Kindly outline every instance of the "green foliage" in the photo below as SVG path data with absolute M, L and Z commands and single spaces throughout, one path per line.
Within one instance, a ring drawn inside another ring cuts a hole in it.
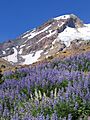
M 56 103 L 58 104 L 56 105 L 55 110 L 57 111 L 59 118 L 61 115 L 62 119 L 63 117 L 67 117 L 69 113 L 73 111 L 73 107 L 75 107 L 70 105 L 69 107 L 69 104 L 63 101 L 63 102 Z
M 26 77 L 28 75 L 26 74 L 28 73 L 24 72 L 21 73 L 16 70 L 15 72 L 11 72 L 13 73 L 8 76 L 5 76 L 4 79 L 14 79 L 19 80 L 23 78 L 21 77 Z
M 87 116 L 90 116 L 90 102 L 88 102 L 84 103 L 84 99 L 81 97 L 80 96 L 78 92 L 76 95 L 76 91 L 73 97 L 73 94 L 75 89 L 74 86 L 74 82 L 79 83 L 82 79 L 83 76 L 82 75 L 78 77 L 75 80 L 77 81 L 74 81 L 74 78 L 70 78 L 69 82 L 68 81 L 67 79 L 68 78 L 63 75 L 63 77 L 60 82 L 59 80 L 57 83 L 57 78 L 55 82 L 53 80 L 51 81 L 47 78 L 41 80 L 40 84 L 36 84 L 35 81 L 30 84 L 32 86 L 25 87 L 27 86 L 25 83 L 24 87 L 21 87 L 19 93 L 20 91 L 20 97 L 24 99 L 20 99 L 17 103 L 16 101 L 17 97 L 17 95 L 13 102 L 7 97 L 2 101 L 3 103 L 3 110 L 5 106 L 6 104 L 6 106 L 10 112 L 14 112 L 14 103 L 16 102 L 16 107 L 18 107 L 18 111 L 19 110 L 23 108 L 24 112 L 19 114 L 22 116 L 23 119 L 24 113 L 25 112 L 27 112 L 28 106 L 29 108 L 28 103 L 30 106 L 30 113 L 35 117 L 42 113 L 43 110 L 43 116 L 49 115 L 50 117 L 56 112 L 59 119 L 60 117 L 62 118 L 66 117 L 67 120 L 70 113 L 72 117 L 72 120 L 78 120 L 81 118 L 83 118 L 83 120 L 87 119 Z M 72 71 L 76 72 L 77 71 L 81 72 L 86 73 L 90 71 L 90 62 L 88 59 L 84 58 L 83 57 L 83 62 L 82 62 L 78 60 L 72 61 L 74 60 L 60 61 L 53 62 L 50 64 L 52 64 L 51 68 L 54 69 L 58 69 L 58 71 L 62 67 L 65 67 L 65 70 L 69 71 L 67 72 L 72 72 Z M 0 84 L 4 82 L 4 80 L 11 79 L 20 80 L 28 75 L 28 72 L 23 71 L 23 72 L 18 71 L 18 68 L 17 70 L 8 76 L 7 76 L 3 79 L 2 71 L 0 71 Z M 85 86 L 84 85 L 84 81 L 82 81 L 82 85 L 80 84 L 81 85 L 76 88 L 81 90 L 80 91 L 82 94 L 83 92 L 84 98 L 87 93 L 87 89 L 86 87 L 82 89 L 82 86 Z M 68 91 L 68 101 L 66 98 L 67 96 L 65 96 L 67 91 L 68 85 L 68 84 L 69 83 L 70 83 L 72 89 L 70 95 Z M 90 93 L 90 84 L 89 82 L 87 86 L 89 91 Z M 77 108 L 75 108 L 75 103 L 79 104 Z M 48 64 L 44 69 L 47 70 L 48 68 Z M 75 65 L 74 67 L 76 67 L 72 69 L 73 65 L 73 61 Z M 59 64 L 61 64 L 62 62 L 62 66 L 59 68 Z M 59 96 L 59 91 L 61 92 L 60 95 L 60 99 Z M 35 102 L 35 101 L 37 102 L 38 100 L 38 106 Z M 55 101 L 56 99 L 56 102 L 53 106 L 53 104 Z M 75 99 L 73 98 L 74 96 L 75 98 Z M 81 87 L 81 89 L 79 88 L 80 87 Z M 79 78 L 79 82 L 78 80 Z M 19 80 L 18 82 L 20 82 Z M 43 100 L 44 98 L 44 102 Z M 85 75 L 86 77 L 86 74 Z
M 1 68 L 0 71 L 0 83 L 1 85 L 4 81 L 2 78 L 3 76 Z

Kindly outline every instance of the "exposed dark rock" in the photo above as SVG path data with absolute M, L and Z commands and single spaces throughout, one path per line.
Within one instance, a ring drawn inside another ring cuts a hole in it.
M 62 51 L 67 47 L 64 42 L 61 41 L 61 38 L 53 44 L 53 42 L 57 39 L 59 34 L 63 32 L 67 27 L 78 29 L 79 27 L 83 27 L 84 25 L 82 21 L 76 16 L 72 14 L 71 14 L 69 18 L 64 18 L 67 16 L 63 16 L 63 18 L 59 20 L 55 19 L 52 19 L 48 21 L 39 27 L 38 27 L 35 29 L 28 31 L 20 36 L 14 40 L 8 40 L 8 41 L 1 44 L 0 45 L 0 58 L 5 57 L 9 55 L 11 55 L 15 53 L 16 55 L 13 57 L 17 57 L 17 62 L 13 64 L 17 64 L 17 65 L 24 62 L 26 60 L 22 57 L 33 53 L 33 57 L 34 57 L 37 51 L 42 50 L 44 51 L 41 54 L 41 58 L 44 55 L 44 57 L 48 57 L 46 55 L 52 56 L 53 55 L 58 53 L 56 52 L 60 52 Z M 90 41 L 84 42 L 83 40 L 79 40 L 79 39 L 77 40 L 73 40 L 70 44 L 69 48 L 74 50 L 86 44 L 87 45 L 89 45 L 90 43 Z M 45 54 L 43 53 L 47 52 L 47 54 Z M 5 54 L 3 52 L 4 50 Z M 16 53 L 15 52 L 16 49 Z

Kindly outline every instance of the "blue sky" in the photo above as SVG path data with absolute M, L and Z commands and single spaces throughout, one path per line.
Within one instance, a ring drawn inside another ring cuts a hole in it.
M 24 32 L 40 25 L 47 21 L 48 19 L 65 14 L 73 13 L 74 14 L 78 16 L 86 23 L 90 23 L 90 12 L 89 14 L 90 8 L 90 0 L 0 0 L 0 42 L 2 42 L 10 39 L 14 39 Z

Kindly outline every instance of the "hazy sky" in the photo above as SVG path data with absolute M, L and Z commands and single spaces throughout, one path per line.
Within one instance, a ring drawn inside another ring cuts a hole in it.
M 24 32 L 40 25 L 48 20 L 48 19 L 65 14 L 73 13 L 74 14 L 78 16 L 86 23 L 90 23 L 90 0 L 0 0 L 0 42 L 10 39 L 14 39 Z

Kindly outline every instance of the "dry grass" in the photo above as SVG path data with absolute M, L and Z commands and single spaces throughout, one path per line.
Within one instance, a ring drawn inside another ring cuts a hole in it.
M 88 45 L 89 46 L 85 45 L 87 46 L 83 46 L 77 49 L 72 49 L 68 48 L 66 49 L 67 50 L 61 51 L 56 54 L 51 55 L 51 57 L 47 58 L 44 57 L 43 59 L 39 59 L 41 60 L 37 62 L 32 64 L 31 66 L 35 66 L 41 63 L 45 63 L 50 61 L 54 58 L 64 59 L 64 58 L 79 54 L 83 53 L 88 52 L 90 51 L 90 46 Z M 10 70 L 14 71 L 19 68 L 29 67 L 29 65 L 25 65 L 21 66 L 22 65 L 17 66 L 13 66 L 11 65 L 6 61 L 2 59 L 0 59 L 0 68 L 2 64 L 6 66 L 5 68 L 1 68 L 3 72 L 5 71 L 9 71 Z

